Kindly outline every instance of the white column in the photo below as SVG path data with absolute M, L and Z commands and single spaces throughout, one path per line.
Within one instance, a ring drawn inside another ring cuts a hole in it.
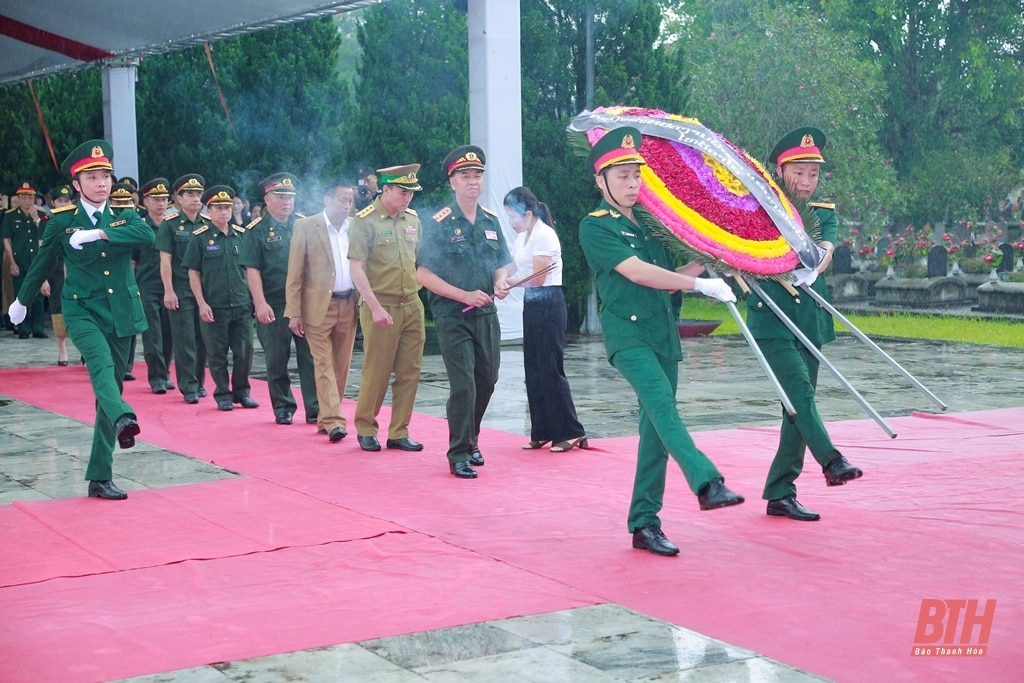
M 468 34 L 470 117 L 470 143 L 480 146 L 486 154 L 485 190 L 481 205 L 497 212 L 502 222 L 503 231 L 510 248 L 516 235 L 507 224 L 502 207 L 502 200 L 507 192 L 523 183 L 522 163 L 521 68 L 520 43 L 520 0 L 468 0 Z M 522 290 L 516 288 L 507 299 L 497 303 L 503 339 L 522 338 Z
M 114 173 L 118 178 L 128 176 L 136 179 L 140 184 L 146 181 L 139 177 L 138 148 L 135 97 L 135 85 L 137 78 L 138 59 L 116 59 L 106 61 L 102 68 L 102 87 L 104 122 L 104 138 L 111 143 L 114 151 Z

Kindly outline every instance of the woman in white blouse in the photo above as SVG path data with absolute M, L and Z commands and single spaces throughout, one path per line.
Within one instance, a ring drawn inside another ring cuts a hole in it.
M 513 263 L 507 268 L 510 280 L 519 280 L 554 264 L 554 268 L 544 275 L 524 282 L 523 342 L 525 377 L 531 420 L 531 441 L 522 446 L 526 450 L 540 449 L 551 441 L 551 452 L 566 452 L 575 447 L 588 448 L 588 440 L 577 416 L 570 389 L 563 367 L 567 312 L 561 285 L 562 272 L 561 247 L 548 209 L 527 187 L 516 187 L 505 196 L 503 205 L 511 226 L 518 235 L 512 249 Z

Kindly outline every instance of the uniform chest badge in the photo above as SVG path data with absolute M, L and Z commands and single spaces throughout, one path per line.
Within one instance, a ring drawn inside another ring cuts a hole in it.
M 485 230 L 484 233 L 486 239 L 489 240 L 496 241 L 498 238 L 497 232 L 493 230 Z

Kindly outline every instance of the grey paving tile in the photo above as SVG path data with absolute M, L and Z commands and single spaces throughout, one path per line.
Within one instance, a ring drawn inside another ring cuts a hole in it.
M 469 681 L 500 681 L 504 683 L 612 683 L 621 680 L 574 659 L 565 656 L 543 647 L 534 647 L 503 654 L 463 660 L 441 665 L 414 668 L 414 671 L 431 683 L 461 683 Z
M 516 651 L 533 647 L 533 643 L 502 629 L 486 624 L 475 624 L 412 634 L 400 637 L 386 638 L 361 642 L 360 645 L 369 651 L 403 668 L 413 669 L 448 664 L 456 661 Z
M 134 683 L 227 683 L 231 680 L 218 670 L 208 666 L 203 666 L 167 672 L 122 679 L 120 681 L 130 681 Z
M 355 644 L 345 644 L 283 654 L 235 662 L 211 665 L 230 681 L 244 681 L 248 683 L 274 683 L 280 681 L 326 682 L 343 681 L 376 681 L 398 683 L 422 679 L 408 671 Z
M 650 677 L 634 679 L 629 683 L 822 683 L 828 680 L 761 657 L 731 662 L 677 672 L 673 672 Z

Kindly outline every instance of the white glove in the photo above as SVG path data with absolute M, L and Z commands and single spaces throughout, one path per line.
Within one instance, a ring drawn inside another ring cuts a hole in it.
M 716 278 L 712 279 L 700 278 L 695 279 L 694 290 L 706 296 L 712 297 L 724 302 L 736 302 L 736 297 L 731 288 L 724 280 Z
M 12 324 L 18 325 L 26 319 L 27 315 L 27 309 L 16 297 L 9 308 L 8 314 Z
M 794 286 L 811 286 L 816 280 L 818 276 L 818 273 L 816 269 L 801 267 L 793 271 L 794 278 L 795 278 L 793 282 Z
M 89 229 L 85 230 L 76 230 L 71 236 L 69 242 L 72 247 L 77 250 L 81 250 L 83 244 L 89 243 L 101 239 L 101 230 L 97 229 Z

